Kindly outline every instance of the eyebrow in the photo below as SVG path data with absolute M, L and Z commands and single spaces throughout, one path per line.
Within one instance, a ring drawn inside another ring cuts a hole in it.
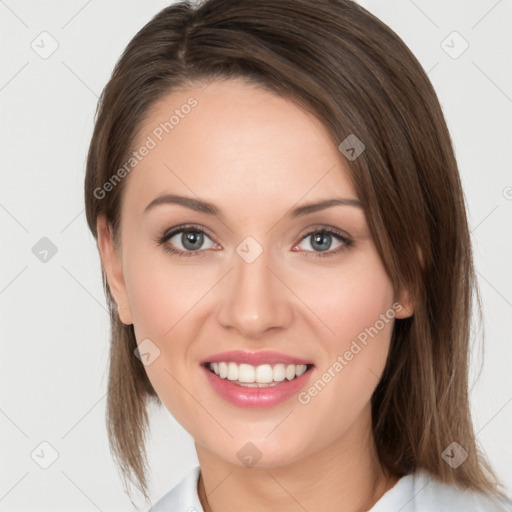
M 144 213 L 159 205 L 168 204 L 175 204 L 183 206 L 193 210 L 197 212 L 209 215 L 220 215 L 221 211 L 213 204 L 209 202 L 189 197 L 172 194 L 165 194 L 154 199 L 144 208 Z M 357 207 L 362 209 L 363 207 L 360 201 L 356 199 L 340 198 L 333 198 L 331 199 L 323 200 L 306 204 L 293 209 L 287 215 L 292 218 L 300 217 L 331 207 L 340 205 Z

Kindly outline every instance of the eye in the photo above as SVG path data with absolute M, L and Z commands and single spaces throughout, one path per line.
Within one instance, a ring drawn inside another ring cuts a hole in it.
M 307 241 L 306 245 L 305 256 L 308 257 L 327 257 L 336 255 L 345 250 L 353 245 L 353 241 L 339 231 L 332 228 L 320 228 L 310 232 L 301 239 L 301 243 Z M 296 244 L 292 250 L 296 250 L 301 244 Z M 333 239 L 335 243 L 334 249 L 332 251 Z
M 221 247 L 213 241 L 203 228 L 193 225 L 178 226 L 166 231 L 155 239 L 158 244 L 163 246 L 165 251 L 175 255 L 188 257 L 193 256 L 205 256 L 208 249 L 217 249 Z M 302 240 L 291 249 L 296 253 L 301 244 L 307 241 L 306 246 L 302 251 L 305 257 L 325 257 L 334 256 L 347 249 L 353 245 L 353 241 L 341 232 L 333 228 L 320 227 L 309 232 L 300 239 Z M 205 247 L 204 243 L 209 240 L 209 246 Z M 334 238 L 334 250 L 332 247 Z
M 204 230 L 196 226 L 186 225 L 188 226 L 178 226 L 156 238 L 158 244 L 163 246 L 164 250 L 170 253 L 180 256 L 203 256 L 206 249 L 212 249 L 218 246 L 211 239 Z M 203 247 L 206 240 L 210 241 L 210 247 Z

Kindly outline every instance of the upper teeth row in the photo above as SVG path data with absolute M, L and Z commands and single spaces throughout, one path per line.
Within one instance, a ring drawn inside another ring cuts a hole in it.
M 291 380 L 303 374 L 307 370 L 307 365 L 281 364 L 277 364 L 273 366 L 266 364 L 255 366 L 247 364 L 239 364 L 232 362 L 216 362 L 208 364 L 211 370 L 220 377 L 229 380 L 250 383 L 267 383 L 284 381 L 285 378 Z

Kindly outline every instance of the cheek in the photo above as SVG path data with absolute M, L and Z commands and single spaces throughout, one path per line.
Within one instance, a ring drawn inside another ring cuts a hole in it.
M 392 284 L 375 250 L 359 260 L 351 267 L 337 274 L 331 274 L 329 281 L 324 283 L 328 288 L 315 285 L 316 298 L 310 295 L 309 301 L 315 304 L 315 311 L 329 329 L 325 328 L 322 339 L 327 358 L 322 358 L 314 388 L 306 391 L 301 403 L 313 403 L 322 410 L 329 410 L 333 418 L 338 418 L 332 425 L 339 425 L 356 416 L 370 399 L 384 369 L 389 350 L 389 344 L 394 323 L 393 296 Z M 333 403 L 339 404 L 337 408 L 332 408 Z
M 129 257 L 125 264 L 126 285 L 134 324 L 136 331 L 143 337 L 162 341 L 172 337 L 174 331 L 179 328 L 179 324 L 201 299 L 215 281 L 213 276 L 209 277 L 202 272 L 189 268 L 185 265 L 177 265 L 163 249 L 159 247 L 155 248 L 132 250 L 127 250 Z
M 346 279 L 339 283 L 338 293 L 333 295 L 329 309 L 333 330 L 337 333 L 336 338 L 343 343 L 349 340 L 358 339 L 363 342 L 369 331 L 375 336 L 389 334 L 389 327 L 392 323 L 388 321 L 383 324 L 380 319 L 382 315 L 389 311 L 393 302 L 393 292 L 392 285 L 386 274 L 378 268 L 367 268 L 360 272 L 355 271 Z M 379 332 L 378 334 L 372 329 L 376 327 Z
M 207 272 L 171 262 L 165 251 L 158 249 L 144 251 L 133 247 L 126 251 L 128 255 L 124 263 L 126 283 L 133 320 L 136 339 L 138 344 L 149 338 L 153 344 L 151 350 L 159 355 L 149 365 L 145 365 L 145 370 L 153 387 L 166 407 L 172 412 L 178 422 L 186 424 L 189 420 L 187 411 L 194 408 L 194 401 L 188 394 L 183 392 L 183 385 L 187 386 L 187 372 L 191 367 L 193 343 L 189 342 L 196 337 L 196 331 L 200 329 L 200 322 L 192 322 L 200 307 L 199 303 L 215 282 L 215 276 Z
M 316 278 L 307 280 L 307 288 L 302 288 L 301 295 L 306 297 L 305 303 L 313 305 L 312 309 L 317 318 L 323 322 L 325 328 L 323 339 L 333 349 L 343 349 L 359 336 L 364 340 L 364 334 L 377 323 L 379 333 L 389 336 L 392 325 L 390 318 L 383 326 L 380 315 L 389 312 L 392 320 L 393 289 L 391 281 L 375 249 L 361 253 L 339 270 L 319 273 Z

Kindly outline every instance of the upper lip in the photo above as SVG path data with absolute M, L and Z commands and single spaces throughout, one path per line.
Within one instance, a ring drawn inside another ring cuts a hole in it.
M 238 364 L 249 364 L 255 366 L 266 364 L 277 364 L 282 363 L 286 364 L 307 365 L 312 365 L 313 363 L 301 358 L 280 353 L 273 351 L 266 351 L 252 352 L 237 350 L 233 350 L 212 355 L 204 359 L 199 363 L 203 365 L 212 362 L 234 362 Z

